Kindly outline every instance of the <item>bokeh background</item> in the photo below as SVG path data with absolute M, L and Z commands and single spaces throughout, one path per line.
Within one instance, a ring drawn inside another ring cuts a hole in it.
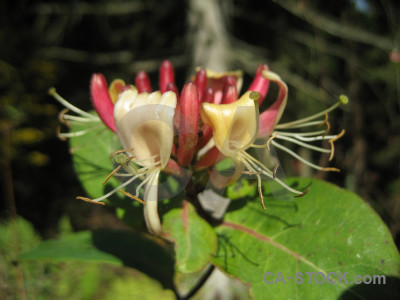
M 346 94 L 351 102 L 330 115 L 332 132 L 346 129 L 346 134 L 336 145 L 335 167 L 342 169 L 340 173 L 315 173 L 282 154 L 280 157 L 286 176 L 313 176 L 331 181 L 358 194 L 371 205 L 387 224 L 398 246 L 400 239 L 400 2 L 385 0 L 304 0 L 300 1 L 192 0 L 162 1 L 151 0 L 55 1 L 1 0 L 0 5 L 0 161 L 1 183 L 0 222 L 0 299 L 37 299 L 39 294 L 44 299 L 90 299 L 96 295 L 109 299 L 98 286 L 103 283 L 115 293 L 121 290 L 126 270 L 113 269 L 106 279 L 97 274 L 103 266 L 76 267 L 72 264 L 40 264 L 24 267 L 15 262 L 17 254 L 35 245 L 42 239 L 53 238 L 70 231 L 102 227 L 122 226 L 113 216 L 113 209 L 94 206 L 74 199 L 84 193 L 74 173 L 67 142 L 60 141 L 56 135 L 60 105 L 46 93 L 52 85 L 70 102 L 83 109 L 90 109 L 89 83 L 92 73 L 101 72 L 109 79 L 120 78 L 132 83 L 138 70 L 147 70 L 155 88 L 158 84 L 158 68 L 163 59 L 170 59 L 175 67 L 178 88 L 187 82 L 197 66 L 220 70 L 243 69 L 245 76 L 244 89 L 249 84 L 258 64 L 265 62 L 289 84 L 289 102 L 282 121 L 294 120 L 319 111 L 336 102 L 339 94 Z M 323 165 L 329 164 L 326 158 L 298 149 L 304 155 Z M 73 287 L 81 276 L 88 278 L 78 293 Z M 135 273 L 138 282 L 147 280 Z

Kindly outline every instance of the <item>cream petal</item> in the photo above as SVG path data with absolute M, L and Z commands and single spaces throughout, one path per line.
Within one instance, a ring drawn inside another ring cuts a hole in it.
M 173 142 L 174 133 L 173 126 L 173 119 L 176 103 L 176 95 L 172 92 L 166 92 L 159 98 L 160 93 L 156 92 L 146 96 L 152 104 L 148 104 L 142 95 L 146 93 L 139 94 L 137 98 L 140 105 L 133 105 L 131 110 L 124 115 L 116 124 L 119 137 L 122 144 L 123 148 L 128 149 L 134 148 L 133 154 L 137 163 L 143 166 L 151 166 L 160 165 L 163 169 L 168 161 L 171 153 Z M 122 97 L 117 101 L 124 100 Z
M 158 183 L 160 170 L 158 169 L 149 174 L 151 177 L 145 188 L 144 200 L 146 204 L 144 206 L 144 214 L 146 225 L 149 231 L 154 234 L 159 236 L 163 234 L 162 228 L 158 212 Z
M 130 109 L 138 95 L 138 91 L 133 85 L 129 90 L 125 91 L 119 95 L 117 102 L 115 103 L 114 110 L 114 119 L 116 123 L 121 120 Z
M 238 101 L 228 104 L 218 104 L 203 103 L 201 110 L 201 117 L 204 123 L 212 127 L 214 140 L 217 147 L 224 155 L 234 158 L 239 151 L 247 149 L 255 140 L 258 131 L 259 113 L 257 100 L 260 95 L 256 92 L 252 92 L 248 91 Z

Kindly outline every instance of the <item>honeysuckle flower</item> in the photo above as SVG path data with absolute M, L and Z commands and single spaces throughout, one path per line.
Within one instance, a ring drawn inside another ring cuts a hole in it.
M 108 193 L 99 198 L 93 199 L 82 197 L 77 198 L 91 202 L 98 202 L 106 199 L 118 191 L 122 192 L 127 196 L 144 204 L 144 215 L 146 224 L 149 231 L 157 236 L 163 233 L 157 208 L 158 204 L 158 181 L 160 172 L 166 167 L 170 158 L 174 136 L 173 119 L 176 103 L 176 93 L 168 91 L 162 94 L 158 91 L 152 93 L 144 92 L 139 94 L 137 89 L 133 86 L 120 94 L 114 108 L 114 118 L 116 125 L 118 135 L 122 145 L 123 149 L 116 152 L 117 160 L 120 164 L 110 175 L 105 182 L 112 176 L 126 176 L 130 177 L 129 179 Z M 120 190 L 137 179 L 143 179 L 136 189 L 136 195 Z M 141 186 L 145 186 L 144 197 L 144 202 L 139 197 Z M 123 167 L 126 173 L 117 173 Z M 137 169 L 136 165 L 142 167 Z
M 341 96 L 339 102 L 322 112 L 300 120 L 282 124 L 278 124 L 287 102 L 287 87 L 277 74 L 270 71 L 264 64 L 258 69 L 255 79 L 247 92 L 236 102 L 218 105 L 209 103 L 203 103 L 201 109 L 201 118 L 203 122 L 211 127 L 213 132 L 213 140 L 215 145 L 222 154 L 234 160 L 237 165 L 242 165 L 247 169 L 246 173 L 257 176 L 259 193 L 262 206 L 265 209 L 261 187 L 261 175 L 265 175 L 274 180 L 291 192 L 301 197 L 309 190 L 299 191 L 290 187 L 276 177 L 277 165 L 271 169 L 248 153 L 247 150 L 251 148 L 266 148 L 269 152 L 271 144 L 291 155 L 302 162 L 316 169 L 324 171 L 340 171 L 335 168 L 326 168 L 315 165 L 286 147 L 278 143 L 278 139 L 289 141 L 312 150 L 330 154 L 330 161 L 334 153 L 334 142 L 344 134 L 344 130 L 337 135 L 328 135 L 329 128 L 328 113 L 343 103 L 347 103 L 347 97 Z M 265 98 L 270 82 L 275 82 L 280 88 L 276 101 L 265 111 L 260 116 L 259 103 Z M 327 129 L 304 133 L 288 132 L 279 129 L 299 128 L 311 126 L 318 126 L 326 124 Z M 319 140 L 328 140 L 332 148 L 327 149 L 307 143 Z M 266 144 L 260 145 L 253 144 L 257 138 L 268 138 Z M 322 116 L 326 116 L 324 120 L 315 120 Z

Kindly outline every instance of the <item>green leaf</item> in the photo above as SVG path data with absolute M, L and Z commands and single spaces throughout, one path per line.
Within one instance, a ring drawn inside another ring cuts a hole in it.
M 116 134 L 104 126 L 77 137 L 75 137 L 70 139 L 70 147 L 73 159 L 75 169 L 84 188 L 91 198 L 96 198 L 100 197 L 113 188 L 121 184 L 117 179 L 113 177 L 108 181 L 106 185 L 102 185 L 103 182 L 115 167 L 113 166 L 113 162 L 110 158 L 110 154 L 120 149 L 120 146 Z M 87 129 L 87 127 L 79 126 L 76 125 L 71 128 L 71 132 L 75 132 Z
M 216 252 L 217 248 L 217 237 L 215 232 L 213 229 L 205 220 L 198 216 L 193 206 L 185 200 L 182 208 L 174 209 L 171 210 L 163 216 L 163 229 L 175 243 L 176 259 L 176 265 L 177 271 L 184 273 L 189 273 L 196 272 L 200 270 L 210 263 Z
M 82 136 L 75 137 L 70 139 L 70 146 L 75 169 L 82 185 L 90 198 L 94 199 L 102 196 L 123 183 L 114 176 L 106 184 L 102 184 L 106 178 L 117 167 L 110 158 L 110 154 L 121 149 L 117 135 L 104 126 L 100 127 Z M 126 223 L 135 228 L 142 229 L 144 224 L 143 209 L 141 204 L 124 196 L 119 193 L 115 193 L 103 201 L 118 207 L 118 216 Z M 125 188 L 126 191 L 135 194 L 135 190 L 140 181 L 140 179 Z M 74 125 L 71 129 L 71 132 L 87 129 L 87 127 Z
M 247 199 L 238 200 L 232 203 L 222 223 L 216 228 L 219 240 L 219 247 L 214 263 L 228 273 L 251 285 L 251 291 L 254 299 L 298 299 L 400 299 L 400 294 L 395 286 L 399 286 L 400 258 L 389 231 L 376 213 L 361 199 L 356 195 L 331 184 L 317 180 L 297 179 L 288 181 L 292 183 L 299 183 L 302 190 L 311 183 L 311 189 L 305 196 L 292 201 L 274 201 L 273 196 L 265 197 L 267 210 L 263 210 L 257 197 L 246 204 Z M 370 276 L 383 274 L 387 276 L 385 285 L 352 285 L 355 275 Z M 316 279 L 320 282 L 330 272 L 334 272 L 333 279 L 337 281 L 335 285 L 326 281 L 322 284 L 317 284 L 312 276 L 310 285 L 306 272 L 322 273 Z M 347 273 L 348 284 L 338 282 L 338 272 Z M 296 284 L 296 275 L 300 271 L 303 275 L 303 284 Z M 274 283 L 268 284 L 264 282 L 264 276 L 268 271 L 265 280 Z M 264 195 L 268 195 L 268 188 L 264 188 Z
M 23 260 L 34 259 L 43 259 L 55 261 L 66 261 L 70 260 L 89 261 L 106 262 L 135 268 L 160 281 L 164 287 L 171 287 L 174 273 L 174 262 L 170 252 L 166 250 L 166 245 L 162 245 L 142 235 L 127 231 L 103 230 L 98 230 L 92 232 L 86 231 L 73 234 L 62 238 L 58 240 L 50 240 L 42 242 L 38 247 L 20 256 L 19 259 Z

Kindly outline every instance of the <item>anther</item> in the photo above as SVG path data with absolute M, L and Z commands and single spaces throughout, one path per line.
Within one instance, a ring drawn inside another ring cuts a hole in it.
M 122 149 L 114 152 L 110 155 L 110 159 L 111 159 L 116 155 L 120 153 L 129 152 L 133 151 L 135 149 L 133 148 L 129 149 Z
M 307 189 L 302 193 L 293 197 L 297 198 L 301 197 L 307 194 L 310 189 L 310 185 L 308 188 L 307 186 Z
M 249 95 L 249 98 L 252 100 L 257 101 L 260 97 L 260 93 L 256 91 L 252 91 Z
M 118 191 L 120 192 L 132 199 L 137 201 L 144 205 L 147 204 L 144 201 L 137 197 L 133 195 L 128 192 L 121 190 Z
M 266 146 L 268 150 L 269 152 L 270 150 L 270 144 L 272 140 L 278 136 L 278 133 L 275 132 L 267 141 Z
M 276 173 L 280 165 L 276 158 L 274 158 L 274 160 L 276 163 L 276 164 L 273 170 L 272 175 L 273 175 L 273 179 L 277 178 L 276 177 Z
M 320 170 L 325 171 L 341 172 L 340 171 L 340 169 L 332 167 L 325 167 Z
M 326 124 L 326 129 L 323 135 L 324 138 L 329 133 L 331 126 L 330 126 L 328 113 L 325 112 L 325 120 L 321 123 L 316 126 L 319 127 L 320 127 Z
M 261 205 L 264 210 L 266 210 L 265 203 L 264 205 L 264 200 L 262 192 L 262 187 L 260 186 L 258 186 L 258 190 L 260 198 Z
M 59 113 L 58 118 L 59 122 L 64 124 L 68 127 L 71 127 L 71 123 L 65 119 L 64 120 L 64 115 L 70 111 L 70 109 L 66 108 L 64 109 Z
M 59 139 L 63 141 L 66 141 L 67 139 L 66 137 L 62 135 L 61 131 L 61 127 L 59 125 L 57 128 L 56 134 Z
M 333 138 L 328 141 L 331 147 L 331 153 L 329 159 L 330 162 L 333 159 L 334 155 L 334 142 L 341 138 L 345 133 L 345 132 L 344 128 L 340 133 Z
M 98 202 L 93 200 L 89 198 L 79 196 L 75 198 L 78 200 L 83 200 L 83 201 L 95 204 L 101 205 L 105 205 L 106 204 L 102 202 Z
M 114 169 L 107 177 L 102 184 L 105 185 L 103 184 L 107 183 L 112 176 L 121 169 L 122 165 L 120 165 Z

